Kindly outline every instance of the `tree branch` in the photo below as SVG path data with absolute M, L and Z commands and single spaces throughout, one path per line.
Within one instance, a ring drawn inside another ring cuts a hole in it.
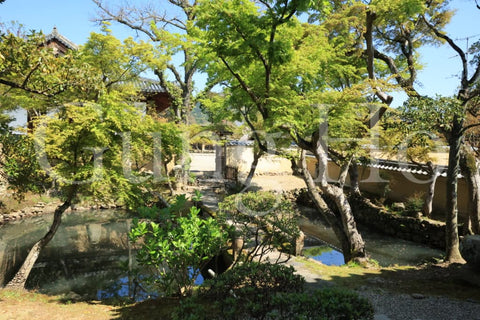
M 462 130 L 462 134 L 466 132 L 467 130 L 480 126 L 480 123 L 473 123 L 475 124 L 471 124 L 463 127 Z
M 366 15 L 366 31 L 364 35 L 366 43 L 367 63 L 367 69 L 369 77 L 372 81 L 376 81 L 374 70 L 374 66 L 375 50 L 373 43 L 373 24 L 376 18 L 376 13 L 371 11 L 372 10 L 367 10 Z M 387 94 L 375 85 L 374 88 L 375 94 L 385 105 L 390 105 L 393 100 L 393 97 Z M 386 111 L 385 107 L 380 108 L 376 119 L 380 119 Z M 372 121 L 369 120 L 368 122 L 370 125 Z
M 462 86 L 458 95 L 463 97 L 464 99 L 463 94 L 467 91 L 469 86 L 468 75 L 468 63 L 467 58 L 465 53 L 450 37 L 445 34 L 441 32 L 436 28 L 423 16 L 421 17 L 425 23 L 434 34 L 438 37 L 446 41 L 454 51 L 456 51 L 460 58 L 462 63 L 462 69 L 461 84 Z
M 185 85 L 185 84 L 182 79 L 180 74 L 176 69 L 174 65 L 168 64 L 167 67 L 167 69 L 171 71 L 173 74 L 176 80 L 179 84 L 180 86 L 184 87 Z
M 51 98 L 52 97 L 64 91 L 64 89 L 59 90 L 55 92 L 47 93 L 49 92 L 34 89 L 27 87 L 26 84 L 21 85 L 9 80 L 1 79 L 0 80 L 0 84 L 2 84 L 14 89 L 20 89 L 26 92 L 32 93 L 40 95 Z
M 235 77 L 240 84 L 244 91 L 249 95 L 253 102 L 257 107 L 264 117 L 266 119 L 266 115 L 265 111 L 258 98 L 255 94 L 246 83 L 239 74 L 234 71 L 224 57 L 220 56 L 221 61 L 222 61 L 231 74 Z

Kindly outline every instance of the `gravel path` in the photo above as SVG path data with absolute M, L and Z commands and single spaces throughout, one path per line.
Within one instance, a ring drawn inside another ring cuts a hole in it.
M 456 300 L 447 297 L 433 296 L 427 296 L 420 294 L 406 294 L 396 293 L 381 289 L 375 286 L 374 280 L 372 285 L 364 286 L 360 287 L 357 291 L 360 295 L 368 299 L 373 305 L 375 312 L 375 320 L 480 320 L 480 303 L 473 301 Z M 330 281 L 323 280 L 321 274 L 311 271 L 311 268 L 307 268 L 302 261 L 293 258 L 287 264 L 292 265 L 306 280 L 308 286 L 314 289 L 333 285 Z
M 375 320 L 480 320 L 480 304 L 475 302 L 455 300 L 444 297 L 432 297 L 419 295 L 397 294 L 389 292 L 375 292 L 375 288 L 367 288 L 359 293 L 370 301 L 374 307 L 375 311 Z

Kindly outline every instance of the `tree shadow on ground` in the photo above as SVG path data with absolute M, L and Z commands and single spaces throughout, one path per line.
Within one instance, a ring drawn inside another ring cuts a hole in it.
M 307 280 L 306 290 L 314 290 L 334 286 L 338 286 L 359 292 L 368 291 L 380 293 L 389 292 L 397 294 L 418 295 L 428 297 L 441 296 L 480 304 L 480 271 L 465 265 L 451 264 L 427 264 L 415 267 L 367 268 L 345 266 L 341 267 L 329 267 L 312 260 L 310 264 L 311 273 Z M 149 300 L 142 302 L 118 307 L 115 312 L 115 319 L 159 319 L 171 319 L 172 313 L 179 304 L 178 298 L 162 298 L 164 299 Z M 315 264 L 319 264 L 320 268 L 316 269 Z
M 119 307 L 115 310 L 113 319 L 137 320 L 141 320 L 158 319 L 167 320 L 171 319 L 174 310 L 178 307 L 180 302 L 178 298 L 158 298 L 160 299 L 148 300 L 130 305 Z
M 328 279 L 335 284 L 351 289 L 356 290 L 370 288 L 374 290 L 378 289 L 395 293 L 412 294 L 419 294 L 427 296 L 442 296 L 456 299 L 480 302 L 480 270 L 471 267 L 467 265 L 455 264 L 424 264 L 424 265 L 413 267 L 399 267 L 379 268 L 377 272 L 368 272 L 346 273 L 339 275 L 331 274 Z

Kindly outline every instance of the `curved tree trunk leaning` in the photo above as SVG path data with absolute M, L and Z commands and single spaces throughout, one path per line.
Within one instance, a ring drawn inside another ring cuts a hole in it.
M 6 288 L 17 289 L 24 289 L 27 280 L 32 269 L 40 254 L 42 249 L 50 242 L 56 233 L 61 223 L 62 216 L 65 211 L 71 206 L 75 193 L 72 193 L 63 204 L 56 208 L 53 221 L 48 231 L 45 236 L 33 245 L 19 270 L 16 273 L 12 280 L 7 283 Z
M 365 248 L 365 244 L 361 236 L 356 227 L 351 207 L 343 190 L 339 187 L 328 184 L 326 177 L 327 160 L 327 156 L 319 142 L 315 150 L 314 155 L 319 164 L 318 175 L 316 181 L 318 181 L 321 190 L 326 196 L 334 201 L 338 213 L 333 212 L 328 206 L 319 194 L 316 186 L 310 173 L 307 168 L 305 156 L 306 151 L 302 149 L 302 166 L 304 177 L 309 193 L 317 208 L 325 218 L 333 229 L 341 244 L 345 262 L 354 261 L 362 261 L 367 258 Z
M 263 154 L 263 152 L 264 151 L 260 150 L 257 152 L 254 151 L 254 158 L 251 164 L 250 170 L 248 175 L 247 176 L 245 181 L 243 184 L 244 190 L 247 190 L 250 186 L 252 180 L 255 174 L 258 163 L 260 159 Z

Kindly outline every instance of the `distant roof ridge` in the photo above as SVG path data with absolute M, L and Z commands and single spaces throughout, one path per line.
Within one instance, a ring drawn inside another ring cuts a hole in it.
M 126 81 L 132 83 L 143 92 L 146 93 L 157 93 L 166 92 L 158 80 L 156 80 L 141 76 L 139 76 L 139 77 L 130 81 Z
M 52 40 L 55 39 L 56 39 L 68 48 L 73 50 L 77 50 L 78 49 L 78 45 L 71 41 L 67 38 L 59 33 L 56 26 L 54 26 L 52 32 L 44 37 L 47 42 Z

